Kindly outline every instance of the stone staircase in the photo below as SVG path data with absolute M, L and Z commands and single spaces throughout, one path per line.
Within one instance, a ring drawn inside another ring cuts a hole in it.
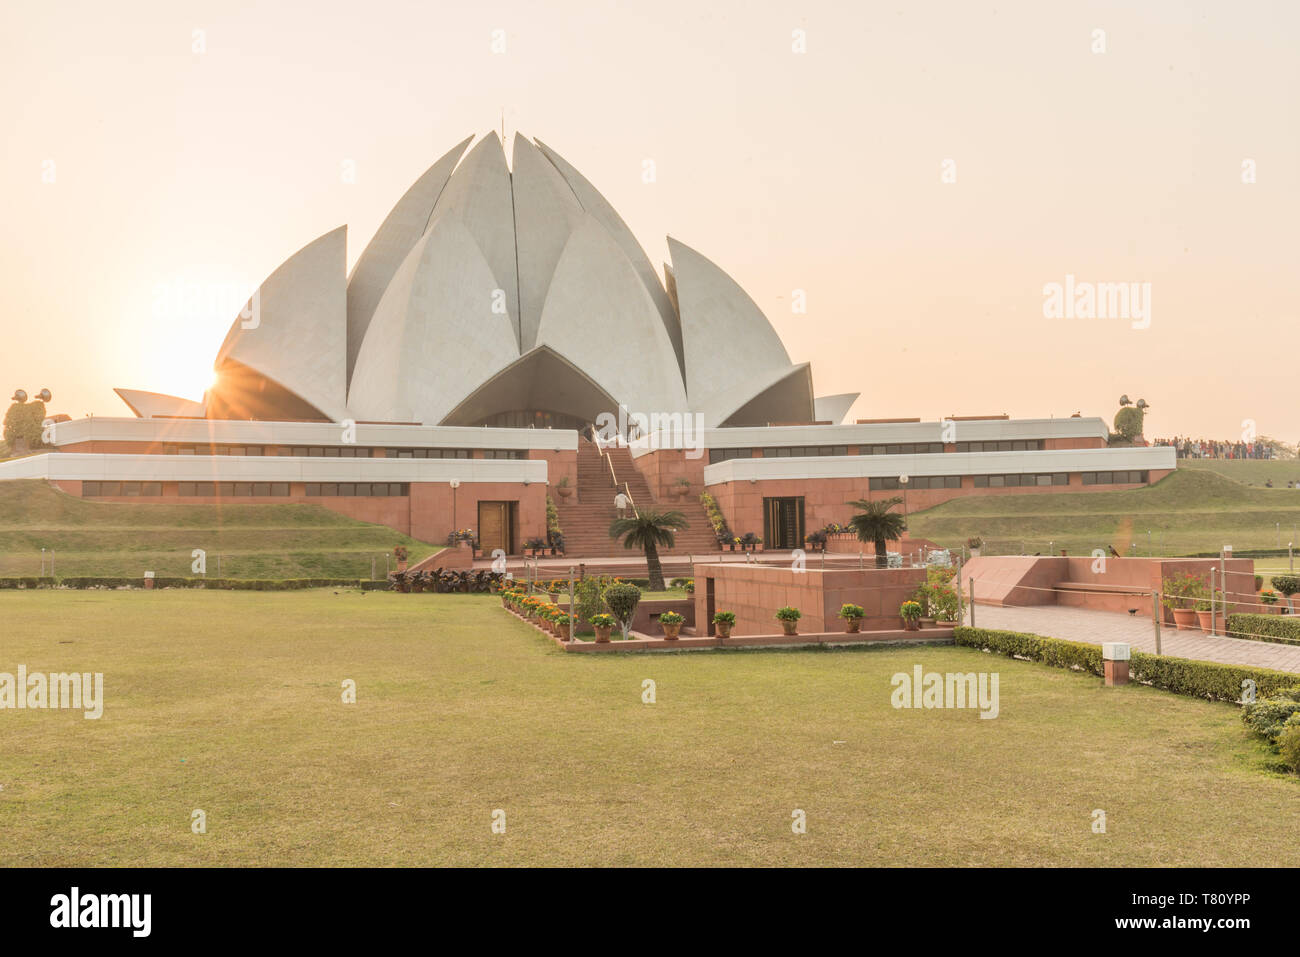
M 607 530 L 618 514 L 613 503 L 616 492 L 609 469 L 600 450 L 588 439 L 580 438 L 577 459 L 577 493 L 567 499 L 555 498 L 560 525 L 564 535 L 566 557 L 577 558 L 628 556 L 635 554 L 610 538 Z M 612 447 L 608 451 L 620 486 L 625 482 L 635 504 L 641 509 L 676 510 L 685 514 L 690 527 L 677 533 L 675 547 L 661 552 L 665 556 L 716 553 L 719 549 L 705 512 L 696 495 L 688 495 L 684 500 L 658 503 L 644 477 L 635 466 L 628 448 Z

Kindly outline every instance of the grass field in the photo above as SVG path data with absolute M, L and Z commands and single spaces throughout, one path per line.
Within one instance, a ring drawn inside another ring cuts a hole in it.
M 41 548 L 47 549 L 46 570 L 49 574 L 48 550 L 53 550 L 55 574 L 62 576 L 141 576 L 148 569 L 160 576 L 190 576 L 194 548 L 207 551 L 207 576 L 235 578 L 370 578 L 373 557 L 379 578 L 385 574 L 385 557 L 397 544 L 407 545 L 413 562 L 438 550 L 385 527 L 359 522 L 314 505 L 179 505 L 99 503 L 68 495 L 39 480 L 0 482 L 0 576 L 33 576 L 41 573 Z
M 963 497 L 909 516 L 909 527 L 916 535 L 955 546 L 978 534 L 989 544 L 988 553 L 1048 553 L 1065 547 L 1074 555 L 1111 545 L 1123 555 L 1133 554 L 1131 546 L 1136 543 L 1136 554 L 1179 555 L 1217 551 L 1226 543 L 1238 550 L 1284 548 L 1300 530 L 1300 491 L 1246 486 L 1210 469 L 1189 469 L 1175 472 L 1149 488 L 1117 491 Z
M 1134 686 L 1110 690 L 1091 677 L 948 646 L 836 651 L 686 653 L 666 656 L 565 655 L 489 597 L 319 591 L 286 593 L 86 592 L 0 593 L 6 632 L 0 669 L 103 671 L 106 703 L 100 721 L 61 711 L 0 712 L 0 865 L 523 865 L 527 864 L 952 865 L 1300 865 L 1300 781 L 1265 771 L 1265 751 L 1244 731 L 1235 709 Z M 889 677 L 919 664 L 932 671 L 998 671 L 1001 716 L 982 721 L 973 710 L 894 710 Z M 207 812 L 207 834 L 190 832 L 194 809 Z M 357 683 L 356 705 L 339 700 L 345 678 Z M 642 681 L 657 683 L 657 704 L 642 704 Z M 807 834 L 790 830 L 795 808 L 807 812 Z M 1095 808 L 1107 814 L 1107 833 L 1090 832 Z M 489 831 L 495 809 L 506 812 L 506 834 Z
M 1300 459 L 1284 460 L 1234 460 L 1212 459 L 1179 459 L 1178 464 L 1180 469 L 1208 471 L 1247 485 L 1263 486 L 1266 481 L 1271 480 L 1274 486 L 1285 490 L 1287 481 L 1300 482 Z

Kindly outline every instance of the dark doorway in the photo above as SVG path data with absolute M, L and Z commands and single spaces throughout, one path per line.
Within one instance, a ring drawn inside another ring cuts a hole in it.
M 764 541 L 767 548 L 788 549 L 802 548 L 804 539 L 804 497 L 764 497 Z

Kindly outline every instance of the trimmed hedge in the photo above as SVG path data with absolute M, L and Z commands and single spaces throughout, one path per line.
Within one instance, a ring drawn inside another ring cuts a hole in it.
M 1145 653 L 1134 650 L 1131 654 L 1130 673 L 1134 681 L 1179 694 L 1211 700 L 1239 703 L 1243 692 L 1243 680 L 1255 681 L 1257 699 L 1268 697 L 1300 683 L 1300 676 L 1267 669 L 1204 662 Z M 1101 677 L 1103 670 L 1100 646 L 1066 641 L 1024 633 L 965 627 L 955 628 L 954 636 L 956 644 L 1061 667 L 1076 668 Z
M 363 590 L 383 590 L 389 587 L 388 582 L 356 579 L 287 579 L 279 580 L 154 577 L 154 588 L 177 588 L 276 591 L 298 590 L 313 588 L 340 587 L 359 588 Z M 61 588 L 78 589 L 115 588 L 144 588 L 144 577 L 76 577 L 54 578 L 48 577 L 0 578 L 0 589 Z
M 1228 636 L 1244 639 L 1287 644 L 1300 644 L 1300 616 L 1245 614 L 1230 614 L 1227 619 Z
M 1011 657 L 1021 658 L 1054 666 L 1086 671 L 1098 676 L 1104 675 L 1100 646 L 1043 637 L 1026 633 L 959 626 L 954 629 L 955 644 L 996 652 Z

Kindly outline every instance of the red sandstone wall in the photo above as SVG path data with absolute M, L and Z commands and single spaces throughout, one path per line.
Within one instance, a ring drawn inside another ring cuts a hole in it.
M 862 631 L 899 629 L 902 623 L 897 610 L 926 578 L 925 569 L 807 570 L 801 573 L 785 566 L 738 564 L 697 564 L 692 571 L 695 582 L 695 618 L 698 634 L 710 633 L 708 609 L 709 580 L 713 580 L 714 611 L 734 611 L 737 617 L 733 635 L 779 634 L 782 626 L 774 617 L 777 608 L 789 605 L 801 610 L 800 633 L 842 632 L 845 628 L 837 613 L 844 603 L 860 604 L 866 613 Z
M 633 458 L 634 465 L 644 478 L 659 502 L 669 502 L 674 500 L 672 492 L 677 479 L 685 476 L 691 483 L 691 498 L 697 497 L 704 488 L 703 470 L 708 461 L 706 453 L 696 458 L 689 458 L 685 450 L 661 449 Z
M 790 479 L 730 482 L 707 487 L 717 501 L 732 530 L 739 535 L 752 531 L 761 536 L 763 527 L 762 501 L 764 497 L 803 496 L 805 500 L 805 526 L 807 531 L 817 530 L 831 523 L 846 524 L 855 512 L 847 503 L 856 499 L 877 500 L 893 496 L 904 497 L 901 491 L 870 491 L 868 478 L 851 478 Z M 1140 484 L 1083 486 L 1079 473 L 1071 473 L 1069 486 L 994 488 L 975 488 L 971 476 L 964 476 L 961 489 L 909 490 L 906 494 L 906 511 L 919 511 L 959 497 L 975 495 L 1040 494 L 1058 492 L 1099 492 L 1147 487 Z M 1152 471 L 1152 482 L 1161 473 Z
M 528 451 L 528 459 L 533 460 L 545 460 L 548 465 L 548 481 L 552 489 L 557 486 L 561 479 L 567 477 L 571 488 L 577 489 L 577 455 L 576 450 L 568 450 L 560 451 L 532 449 Z M 558 502 L 558 496 L 552 491 L 552 495 Z
M 478 501 L 518 501 L 517 546 L 530 537 L 545 537 L 545 502 L 548 487 L 542 483 L 463 483 L 455 492 L 453 510 L 453 491 L 447 483 L 410 483 L 410 497 L 306 497 L 303 483 L 290 483 L 290 496 L 266 497 L 243 496 L 231 498 L 177 496 L 177 482 L 164 482 L 162 496 L 96 497 L 88 501 L 148 505 L 223 504 L 227 505 L 278 504 L 315 504 L 357 520 L 384 525 L 423 541 L 442 545 L 450 531 L 460 528 L 478 528 Z M 52 483 L 66 492 L 81 496 L 81 481 L 64 481 Z

